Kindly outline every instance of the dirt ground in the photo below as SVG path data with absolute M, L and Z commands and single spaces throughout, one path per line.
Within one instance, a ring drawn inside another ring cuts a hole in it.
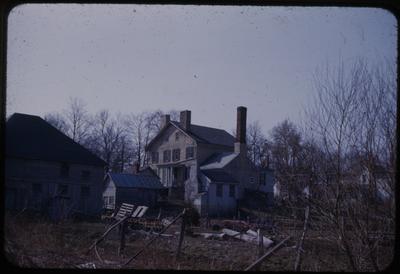
M 98 252 L 102 260 L 100 262 L 93 249 L 87 256 L 86 252 L 90 245 L 106 230 L 106 223 L 101 221 L 89 222 L 78 222 L 66 221 L 56 224 L 37 218 L 20 216 L 16 218 L 6 215 L 4 231 L 5 235 L 5 254 L 10 263 L 17 266 L 31 268 L 75 268 L 83 264 L 89 264 L 98 268 L 118 268 L 145 245 L 155 235 L 144 235 L 128 229 L 125 251 L 122 255 L 118 256 L 119 236 L 116 230 L 111 233 L 104 242 L 99 244 Z M 159 238 L 142 253 L 130 263 L 121 268 L 169 270 L 228 270 L 239 271 L 243 270 L 257 259 L 258 252 L 257 245 L 232 238 L 221 240 L 213 240 L 185 235 L 180 258 L 176 259 L 176 252 L 178 244 L 180 224 L 171 226 L 165 233 L 173 236 Z M 348 271 L 345 255 L 339 252 L 332 242 L 323 239 L 322 232 L 310 231 L 304 243 L 304 247 L 302 267 L 302 271 Z M 264 271 L 284 271 L 293 270 L 295 259 L 295 246 L 301 230 L 286 230 L 282 228 L 274 233 L 264 230 L 262 234 L 273 240 L 275 245 L 287 236 L 292 235 L 291 239 L 264 261 L 258 269 Z M 205 228 L 203 221 L 201 226 L 191 228 L 195 232 L 212 232 L 212 228 Z M 216 219 L 210 221 L 216 223 Z

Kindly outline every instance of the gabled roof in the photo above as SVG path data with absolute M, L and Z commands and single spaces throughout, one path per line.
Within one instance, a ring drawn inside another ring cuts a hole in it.
M 160 180 L 153 176 L 143 175 L 138 174 L 138 175 L 134 174 L 120 173 L 110 173 L 107 175 L 109 175 L 116 186 L 116 187 L 127 188 L 134 188 L 157 189 L 162 189 L 164 188 L 161 183 Z
M 190 124 L 190 130 L 185 130 L 181 127 L 179 123 L 175 121 L 171 121 L 172 124 L 184 131 L 194 138 L 197 141 L 202 143 L 215 144 L 220 145 L 229 146 L 233 147 L 235 142 L 235 138 L 227 132 L 225 130 L 208 127 L 198 125 Z
M 16 113 L 7 120 L 5 129 L 6 135 L 5 145 L 6 157 L 12 157 L 30 159 L 83 164 L 97 166 L 106 166 L 105 162 L 85 148 L 68 137 L 38 116 Z
M 146 149 L 152 145 L 155 140 L 159 138 L 167 128 L 171 125 L 179 129 L 199 143 L 212 144 L 233 147 L 235 142 L 235 138 L 227 132 L 225 130 L 208 127 L 191 124 L 190 126 L 190 130 L 186 130 L 182 128 L 178 122 L 174 121 L 170 121 L 168 125 L 163 128 L 151 141 L 147 146 Z
M 230 152 L 223 152 L 221 153 L 216 153 L 212 154 L 209 158 L 205 160 L 200 167 L 201 170 L 210 169 L 219 169 L 223 168 L 239 155 L 238 153 Z
M 223 182 L 234 183 L 238 183 L 231 175 L 222 169 L 209 169 L 207 170 L 201 170 L 202 173 L 213 182 Z

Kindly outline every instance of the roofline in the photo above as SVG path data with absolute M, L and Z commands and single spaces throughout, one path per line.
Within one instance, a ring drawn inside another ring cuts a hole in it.
M 157 134 L 145 147 L 145 151 L 148 151 L 149 147 L 152 146 L 155 141 L 165 132 L 167 128 L 171 125 L 178 129 L 182 132 L 187 136 L 196 142 L 197 142 L 195 139 L 186 132 L 184 130 L 177 126 L 173 123 L 175 121 L 169 121 Z
M 6 122 L 16 114 L 18 115 L 34 117 L 43 121 L 60 135 L 64 136 L 63 137 L 68 139 L 68 142 L 74 143 L 90 154 L 94 157 L 99 161 L 103 162 L 102 165 L 98 164 L 91 164 L 94 166 L 101 166 L 103 167 L 109 165 L 105 161 L 98 156 L 87 148 L 82 145 L 74 140 L 70 137 L 47 121 L 43 118 L 37 115 L 26 114 L 22 113 L 13 113 Z M 28 159 L 37 160 L 41 160 L 40 158 L 38 159 L 34 157 L 26 157 L 28 158 L 17 156 L 13 156 L 17 158 Z M 80 162 L 72 161 L 71 163 L 85 164 L 84 162 Z M 4 131 L 6 134 L 7 130 L 7 125 L 5 125 Z M 64 162 L 61 159 L 60 162 Z M 48 160 L 43 160 L 46 161 L 50 161 Z M 8 155 L 11 156 L 13 155 Z M 57 162 L 59 161 L 54 161 Z

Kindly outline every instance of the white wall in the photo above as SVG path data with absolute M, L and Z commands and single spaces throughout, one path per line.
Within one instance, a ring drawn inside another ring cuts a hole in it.
M 210 183 L 208 190 L 208 206 L 209 216 L 226 216 L 232 215 L 232 216 L 236 214 L 237 201 L 238 191 L 238 184 L 233 184 L 235 187 L 235 197 L 229 197 L 229 187 L 232 184 L 227 183 Z M 216 196 L 217 184 L 222 185 L 222 197 Z

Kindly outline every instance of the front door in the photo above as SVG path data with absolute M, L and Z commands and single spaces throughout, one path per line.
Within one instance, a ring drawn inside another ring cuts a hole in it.
M 173 186 L 171 190 L 171 193 L 174 198 L 180 199 L 184 199 L 184 187 L 185 175 L 185 171 L 186 167 L 184 166 L 176 166 L 178 167 L 173 167 Z

